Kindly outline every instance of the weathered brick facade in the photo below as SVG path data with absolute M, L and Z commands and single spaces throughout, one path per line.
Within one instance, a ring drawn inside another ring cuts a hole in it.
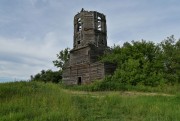
M 73 48 L 70 52 L 70 58 L 69 60 L 65 65 L 63 73 L 63 80 L 65 84 L 84 84 L 89 83 L 97 79 L 102 79 L 104 76 L 113 72 L 115 68 L 112 64 L 102 63 L 98 61 L 98 57 L 102 55 L 107 47 L 107 37 L 106 18 L 104 14 L 94 11 L 86 11 L 82 9 L 81 12 L 74 16 L 74 37 Z

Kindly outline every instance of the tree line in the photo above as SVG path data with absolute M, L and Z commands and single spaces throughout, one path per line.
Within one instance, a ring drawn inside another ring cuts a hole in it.
M 139 85 L 152 86 L 152 87 L 161 85 L 162 84 L 169 84 L 174 85 L 172 84 L 180 83 L 180 39 L 176 40 L 173 35 L 159 43 L 157 44 L 153 43 L 155 42 L 142 40 L 140 41 L 132 41 L 131 43 L 127 42 L 123 44 L 123 46 L 118 45 L 111 48 L 111 51 L 105 53 L 105 54 L 101 59 L 102 62 L 108 62 L 115 63 L 117 64 L 117 68 L 113 75 L 108 77 L 109 78 L 104 79 L 104 83 L 111 83 L 123 85 L 124 84 L 134 85 Z
M 124 42 L 123 46 L 115 45 L 107 50 L 103 56 L 99 58 L 102 62 L 106 62 L 115 63 L 117 67 L 113 75 L 108 76 L 100 82 L 104 84 L 119 85 L 135 85 L 133 86 L 139 85 L 150 86 L 154 87 L 163 84 L 168 84 L 173 85 L 180 82 L 180 39 L 176 40 L 173 35 L 169 37 L 159 43 L 155 43 L 151 41 L 142 40 L 140 41 Z M 62 78 L 62 73 L 64 64 L 68 61 L 69 57 L 69 48 L 60 51 L 57 55 L 57 60 L 53 61 L 54 66 L 58 67 L 59 71 L 54 72 L 51 70 L 46 70 L 48 71 L 43 70 L 39 73 L 33 76 L 31 76 L 31 80 L 34 81 L 53 82 L 57 83 L 61 82 Z

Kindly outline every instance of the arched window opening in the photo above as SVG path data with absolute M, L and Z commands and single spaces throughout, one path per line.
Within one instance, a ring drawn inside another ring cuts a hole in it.
M 101 17 L 98 16 L 98 30 L 101 31 L 102 29 L 101 21 Z
M 77 30 L 80 31 L 82 30 L 82 25 L 81 18 L 78 18 L 77 22 L 78 24 Z

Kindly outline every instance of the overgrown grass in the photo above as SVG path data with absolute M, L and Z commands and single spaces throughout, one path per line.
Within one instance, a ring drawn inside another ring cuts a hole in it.
M 86 85 L 65 85 L 61 84 L 61 87 L 64 88 L 72 90 L 87 91 L 91 91 L 89 92 L 94 91 L 131 91 L 148 92 L 156 92 L 160 93 L 175 94 L 180 92 L 180 84 L 178 83 L 173 85 L 169 85 L 163 84 L 156 87 L 147 86 L 141 85 L 136 85 L 136 86 L 125 84 L 110 82 L 111 81 L 107 82 L 106 82 L 103 80 L 98 80 L 90 84 Z
M 136 95 L 122 95 L 119 93 L 114 92 L 106 93 L 97 92 L 98 95 L 93 94 L 95 93 L 90 92 L 86 94 L 70 93 L 74 91 L 69 91 L 65 89 L 56 84 L 45 83 L 31 82 L 16 82 L 14 83 L 8 83 L 0 84 L 0 121 L 63 121 L 180 121 L 180 114 L 179 116 L 180 109 L 180 95 L 176 94 L 172 96 L 156 96 L 148 95 L 150 96 Z
M 45 121 L 47 120 L 52 121 L 58 121 L 77 120 L 77 121 L 81 120 L 79 112 L 73 104 L 70 96 L 62 92 L 61 88 L 57 87 L 59 86 L 54 84 L 49 84 L 34 82 L 16 82 L 14 83 L 10 83 L 0 84 L 0 120 L 3 121 L 18 121 L 22 120 Z
M 115 95 L 111 94 L 111 95 L 99 98 L 95 97 L 93 98 L 88 96 L 82 97 L 76 96 L 74 100 L 75 100 L 81 110 L 81 114 L 83 118 L 89 121 L 118 121 L 179 121 L 180 119 L 180 114 L 179 116 L 180 108 L 179 101 L 180 101 L 179 97 L 173 97 L 153 96 L 130 96 L 132 97 L 126 96 L 120 96 L 115 94 Z

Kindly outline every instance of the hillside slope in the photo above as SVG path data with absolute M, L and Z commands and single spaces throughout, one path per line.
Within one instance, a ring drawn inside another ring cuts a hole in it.
M 30 121 L 28 120 L 39 121 L 44 121 L 48 120 L 51 121 L 72 120 L 79 120 L 80 115 L 79 117 L 78 111 L 74 105 L 72 104 L 72 100 L 70 96 L 61 91 L 61 88 L 54 84 L 49 84 L 33 82 L 17 82 L 13 83 L 10 83 L 0 84 L 0 121 L 16 121 L 25 120 Z
M 161 121 L 180 121 L 180 114 L 179 116 L 180 109 L 180 96 L 158 95 L 143 95 L 145 94 L 128 95 L 117 92 L 96 92 L 94 93 L 90 92 L 86 93 L 82 92 L 74 92 L 66 89 L 62 89 L 59 85 L 56 84 L 32 82 L 16 82 L 12 83 L 6 83 L 0 84 L 0 121 L 108 121 L 117 121 L 121 120 L 128 121 L 152 121 L 156 120 Z

